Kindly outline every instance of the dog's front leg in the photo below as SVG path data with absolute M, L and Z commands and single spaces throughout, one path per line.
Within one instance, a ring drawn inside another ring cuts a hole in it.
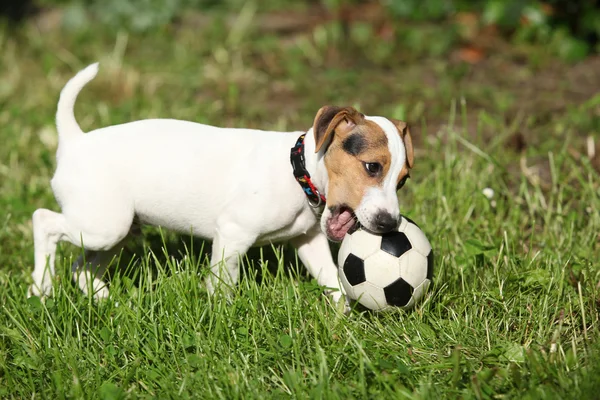
M 290 240 L 291 244 L 297 248 L 298 256 L 310 273 L 317 281 L 322 286 L 330 288 L 330 295 L 334 302 L 338 303 L 344 293 L 339 281 L 337 268 L 332 256 L 327 237 L 319 230 L 315 230 Z
M 222 290 L 224 294 L 229 294 L 238 281 L 239 277 L 239 265 L 240 257 L 244 255 L 255 242 L 256 236 L 248 234 L 240 227 L 235 224 L 225 224 L 216 230 L 216 234 L 213 240 L 211 262 L 211 271 L 206 281 L 207 290 L 210 295 L 214 294 L 217 289 Z

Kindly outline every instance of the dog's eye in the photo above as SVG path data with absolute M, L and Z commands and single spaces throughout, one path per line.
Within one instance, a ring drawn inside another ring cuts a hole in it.
M 407 175 L 401 179 L 398 184 L 396 188 L 396 191 L 400 190 L 405 184 L 407 180 L 407 179 L 411 176 Z
M 382 165 L 379 163 L 374 162 L 372 163 L 364 163 L 364 166 L 367 172 L 370 176 L 374 177 L 378 175 L 382 172 Z

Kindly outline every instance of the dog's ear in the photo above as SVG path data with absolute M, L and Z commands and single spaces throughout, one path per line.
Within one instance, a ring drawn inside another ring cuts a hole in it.
M 394 119 L 390 119 L 398 129 L 399 133 L 403 140 L 406 150 L 407 164 L 409 168 L 413 168 L 414 162 L 414 151 L 413 147 L 412 140 L 409 128 L 406 122 Z
M 364 120 L 364 115 L 360 113 L 352 107 L 324 106 L 318 111 L 314 121 L 313 128 L 316 146 L 315 147 L 315 152 L 319 152 L 323 145 L 328 142 L 332 135 L 337 129 L 348 132 Z

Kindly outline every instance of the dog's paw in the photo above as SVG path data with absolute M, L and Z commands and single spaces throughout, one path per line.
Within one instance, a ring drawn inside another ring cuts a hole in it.
M 344 295 L 342 299 L 337 303 L 337 310 L 343 314 L 345 315 L 349 315 L 351 311 L 351 307 L 349 301 L 345 295 Z
M 206 278 L 205 281 L 205 285 L 207 292 L 209 296 L 213 296 L 215 293 L 215 289 L 211 279 L 210 278 Z
M 94 299 L 97 300 L 102 300 L 108 298 L 109 294 L 109 290 L 106 283 L 101 279 L 93 275 L 87 271 L 78 271 L 73 274 L 73 279 L 78 285 L 81 291 L 86 295 L 87 295 L 91 292 Z
M 205 279 L 205 285 L 208 295 L 212 297 L 221 296 L 228 300 L 232 299 L 233 295 L 233 288 L 227 283 L 222 281 L 217 278 L 212 277 L 212 280 L 210 276 Z
M 340 290 L 329 290 L 325 292 L 325 293 L 337 311 L 345 315 L 349 314 L 351 310 L 349 300 L 345 294 Z
M 98 288 L 97 291 L 95 288 L 94 294 L 93 296 L 96 301 L 100 301 L 108 298 L 109 296 L 109 290 L 106 285 L 105 283 L 104 286 Z
M 38 285 L 34 283 L 29 286 L 27 293 L 27 297 L 30 298 L 34 296 L 37 296 L 43 299 L 51 294 L 52 289 L 52 285 L 45 284 L 43 283 L 39 285 Z

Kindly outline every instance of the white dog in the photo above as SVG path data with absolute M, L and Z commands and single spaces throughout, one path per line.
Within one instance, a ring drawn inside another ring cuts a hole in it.
M 397 191 L 405 182 L 413 165 L 413 151 L 409 130 L 404 122 L 378 117 L 367 117 L 350 107 L 325 106 L 319 110 L 308 132 L 279 132 L 215 127 L 191 122 L 166 119 L 145 120 L 103 128 L 84 134 L 76 121 L 73 111 L 78 92 L 97 75 L 98 64 L 93 64 L 81 71 L 67 83 L 60 95 L 56 118 L 59 141 L 57 152 L 57 169 L 50 184 L 63 213 L 38 208 L 33 214 L 35 265 L 29 294 L 43 296 L 51 293 L 57 242 L 66 241 L 85 248 L 85 263 L 81 257 L 73 266 L 74 278 L 85 293 L 89 283 L 97 298 L 107 297 L 109 291 L 101 278 L 105 268 L 130 234 L 133 225 L 150 224 L 212 240 L 211 273 L 207 282 L 208 293 L 213 293 L 217 284 L 226 282 L 225 289 L 236 283 L 239 276 L 238 258 L 253 246 L 288 240 L 297 248 L 299 257 L 320 285 L 335 289 L 331 296 L 337 302 L 343 293 L 327 240 L 340 241 L 357 222 L 372 232 L 389 231 L 397 226 L 399 219 Z

